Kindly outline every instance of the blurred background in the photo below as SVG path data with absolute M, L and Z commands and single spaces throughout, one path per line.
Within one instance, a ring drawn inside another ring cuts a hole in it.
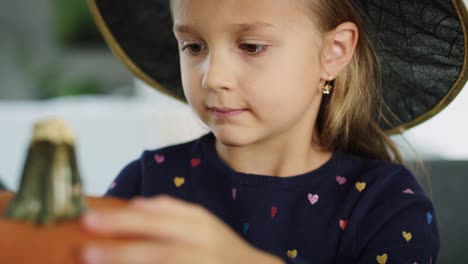
M 12 1 L 0 0 L 0 132 L 0 179 L 8 189 L 16 191 L 34 123 L 46 117 L 58 115 L 64 117 L 76 131 L 79 163 L 84 181 L 86 193 L 92 195 L 102 195 L 120 170 L 130 161 L 139 157 L 143 150 L 192 139 L 204 132 L 203 126 L 195 118 L 187 106 L 161 95 L 133 77 L 109 50 L 97 29 L 85 0 L 26 0 Z
M 65 118 L 75 130 L 77 138 L 77 154 L 86 194 L 96 196 L 102 195 L 120 170 L 132 160 L 137 159 L 145 149 L 152 149 L 193 139 L 207 131 L 186 105 L 160 94 L 132 76 L 127 70 L 112 54 L 104 42 L 95 26 L 85 0 L 24 0 L 12 1 L 0 0 L 0 182 L 8 189 L 14 191 L 18 188 L 22 168 L 34 123 L 44 118 L 57 115 Z M 468 89 L 464 89 L 450 106 L 434 118 L 405 133 L 404 137 L 394 137 L 408 161 L 414 163 L 419 159 L 424 160 L 428 169 L 426 174 L 415 171 L 416 175 L 434 201 L 439 217 L 443 242 L 440 263 L 468 263 L 467 256 L 463 255 L 462 245 L 466 245 L 468 235 L 467 226 L 461 222 L 468 217 L 465 188 L 468 184 Z

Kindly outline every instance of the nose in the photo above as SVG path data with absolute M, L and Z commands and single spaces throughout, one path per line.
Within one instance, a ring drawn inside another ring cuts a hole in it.
M 233 85 L 232 78 L 232 60 L 229 59 L 227 54 L 224 54 L 220 51 L 216 52 L 211 52 L 207 58 L 205 63 L 203 66 L 203 74 L 202 87 L 210 91 L 218 92 L 224 90 L 231 90 Z

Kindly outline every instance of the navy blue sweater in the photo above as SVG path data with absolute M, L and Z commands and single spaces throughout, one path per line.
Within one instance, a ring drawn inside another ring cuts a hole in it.
M 202 205 L 225 222 L 255 247 L 282 257 L 288 263 L 306 264 L 323 263 L 376 263 L 380 264 L 401 263 L 435 263 L 439 247 L 439 238 L 433 206 L 415 179 L 412 173 L 403 166 L 384 161 L 367 159 L 344 153 L 335 153 L 331 159 L 319 168 L 305 174 L 284 178 L 272 176 L 238 173 L 221 160 L 216 151 L 214 134 L 208 134 L 197 140 L 152 151 L 145 151 L 139 159 L 132 162 L 124 168 L 112 184 L 106 195 L 130 199 L 135 196 L 149 197 L 160 194 L 167 194 Z

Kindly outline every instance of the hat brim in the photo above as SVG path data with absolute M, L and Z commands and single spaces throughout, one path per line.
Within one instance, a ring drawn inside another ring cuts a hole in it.
M 133 38 L 125 35 L 133 33 L 127 31 L 127 34 L 118 34 L 109 27 L 109 20 L 112 20 L 112 11 L 106 15 L 103 11 L 107 7 L 102 5 L 104 1 L 87 0 L 97 26 L 114 55 L 137 77 L 160 92 L 185 103 L 187 102 L 182 91 L 177 89 L 181 87 L 180 72 L 180 68 L 178 60 L 178 49 L 176 47 L 177 43 L 172 34 L 172 27 L 167 25 L 167 20 L 167 18 L 162 20 L 166 23 L 164 26 L 156 25 L 165 32 L 159 31 L 162 41 L 156 40 L 163 45 L 156 45 L 160 48 L 165 47 L 172 47 L 171 52 L 160 53 L 159 56 L 151 56 L 149 52 L 145 49 L 141 52 L 133 52 L 135 45 L 130 44 L 126 44 L 125 38 Z M 144 2 L 145 0 L 137 2 L 129 1 L 120 1 L 116 0 L 115 3 L 132 5 Z M 115 16 L 115 23 L 126 23 L 119 16 Z M 167 3 L 167 7 L 160 9 L 166 11 L 166 16 L 170 16 Z M 158 76 L 158 71 L 163 71 L 167 73 L 162 76 Z M 111 6 L 115 1 L 107 1 L 105 4 Z M 136 39 L 141 40 L 141 36 L 136 36 Z M 129 9 L 122 7 L 123 12 Z M 161 56 L 167 57 L 161 61 Z M 151 68 L 156 68 L 156 71 L 152 71 Z
M 392 126 L 381 125 L 388 134 L 398 133 L 422 123 L 436 115 L 454 100 L 468 80 L 468 32 L 468 14 L 463 0 L 433 0 L 430 5 L 424 0 L 398 1 L 354 0 L 374 26 L 377 49 L 383 63 L 383 94 L 385 102 L 396 116 L 390 119 Z M 88 0 L 92 12 L 98 27 L 112 51 L 136 76 L 161 92 L 186 103 L 182 88 L 177 43 L 172 33 L 172 23 L 169 7 L 169 1 L 141 0 L 137 1 L 121 0 Z

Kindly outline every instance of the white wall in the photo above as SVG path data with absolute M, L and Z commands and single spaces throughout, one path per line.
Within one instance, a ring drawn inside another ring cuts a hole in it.
M 0 177 L 10 189 L 17 190 L 22 169 L 33 126 L 35 122 L 46 117 L 58 115 L 65 118 L 75 131 L 77 138 L 76 150 L 86 193 L 93 195 L 101 195 L 107 188 L 115 176 L 127 163 L 139 157 L 142 151 L 193 139 L 206 132 L 201 122 L 197 120 L 191 110 L 186 106 L 151 90 L 147 88 L 146 95 L 133 98 L 103 97 L 86 97 L 66 98 L 47 101 L 0 102 L 0 129 L 1 133 L 0 142 Z
M 455 160 L 468 160 L 468 84 L 459 94 L 452 103 L 437 115 L 431 119 L 405 132 L 404 137 L 420 154 L 426 158 L 435 158 Z M 409 157 L 415 158 L 407 146 L 403 146 L 403 151 L 408 152 Z M 403 145 L 405 144 L 402 138 L 396 137 L 396 141 Z

